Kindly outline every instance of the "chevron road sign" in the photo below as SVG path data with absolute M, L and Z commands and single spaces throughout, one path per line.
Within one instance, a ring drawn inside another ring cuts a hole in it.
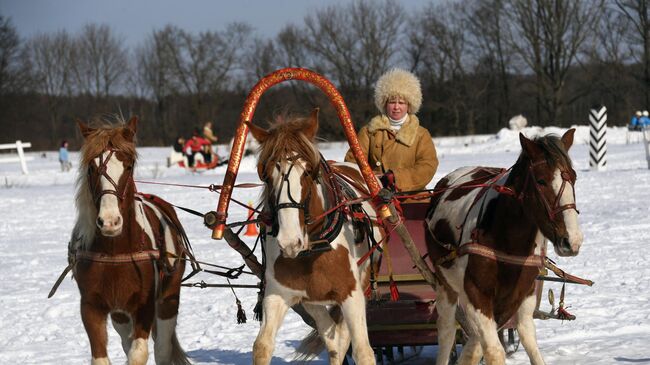
M 590 154 L 590 168 L 599 171 L 604 171 L 606 168 L 606 153 L 607 149 L 606 144 L 606 131 L 607 111 L 605 106 L 590 109 L 589 119 L 590 123 L 590 146 L 589 150 Z

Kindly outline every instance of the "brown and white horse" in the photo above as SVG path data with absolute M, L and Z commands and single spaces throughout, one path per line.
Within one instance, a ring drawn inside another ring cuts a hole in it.
M 313 142 L 319 125 L 317 109 L 309 118 L 297 118 L 278 123 L 268 131 L 249 123 L 251 134 L 260 144 L 258 173 L 265 185 L 263 196 L 266 211 L 270 214 L 271 231 L 267 231 L 264 248 L 265 266 L 263 310 L 262 324 L 253 349 L 253 364 L 270 364 L 275 342 L 275 336 L 289 307 L 301 303 L 315 321 L 319 333 L 328 351 L 330 363 L 341 364 L 351 341 L 355 363 L 362 365 L 375 363 L 367 332 L 364 290 L 368 282 L 367 273 L 370 259 L 360 265 L 356 262 L 369 251 L 367 234 L 359 244 L 358 232 L 341 207 L 322 219 L 323 213 L 336 205 L 334 190 L 343 189 L 359 194 L 364 181 L 356 165 L 347 163 L 325 163 Z M 335 322 L 327 310 L 328 305 L 340 306 L 344 321 Z M 317 241 L 328 241 L 332 250 L 306 253 L 317 245 Z M 363 208 L 369 215 L 369 219 L 376 224 L 376 215 L 369 203 L 363 203 Z M 377 241 L 381 236 L 380 230 L 375 226 L 368 229 Z M 330 169 L 337 171 L 337 177 L 333 176 Z
M 459 364 L 477 364 L 482 355 L 488 365 L 505 363 L 505 354 L 496 331 L 514 315 L 521 341 L 532 363 L 538 365 L 544 362 L 537 345 L 533 315 L 536 305 L 535 282 L 542 258 L 533 254 L 545 237 L 552 242 L 556 253 L 561 256 L 576 256 L 584 239 L 578 224 L 574 187 L 576 175 L 567 152 L 573 142 L 574 129 L 570 129 L 562 137 L 546 136 L 530 140 L 520 134 L 522 151 L 516 163 L 509 169 L 466 167 L 456 170 L 439 181 L 435 189 L 444 192 L 433 199 L 426 220 L 427 228 L 426 237 L 429 254 L 434 265 L 439 282 L 436 288 L 437 299 L 439 344 L 437 365 L 447 364 L 450 352 L 455 342 L 455 316 L 457 303 L 463 308 L 469 324 L 470 337 L 463 349 Z
M 128 364 L 146 364 L 148 357 L 148 338 L 153 329 L 155 360 L 157 364 L 190 364 L 178 342 L 175 331 L 179 304 L 180 286 L 185 264 L 181 258 L 185 256 L 187 240 L 172 206 L 155 196 L 136 194 L 133 171 L 137 156 L 134 142 L 137 120 L 134 116 L 126 125 L 90 128 L 82 122 L 78 122 L 85 141 L 81 151 L 81 159 L 76 196 L 78 215 L 69 248 L 69 255 L 81 296 L 81 317 L 90 342 L 93 365 L 108 364 L 106 320 L 109 313 L 114 327 L 121 337 L 122 347 L 128 358 Z

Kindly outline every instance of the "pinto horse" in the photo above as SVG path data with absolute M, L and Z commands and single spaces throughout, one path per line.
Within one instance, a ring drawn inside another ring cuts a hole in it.
M 584 238 L 578 224 L 574 189 L 576 175 L 567 152 L 573 143 L 574 129 L 570 129 L 562 137 L 546 136 L 530 140 L 520 133 L 522 151 L 516 163 L 509 169 L 478 167 L 466 167 L 455 170 L 437 183 L 436 190 L 443 192 L 432 200 L 426 219 L 426 237 L 429 254 L 435 268 L 438 319 L 439 347 L 436 365 L 447 364 L 455 339 L 455 315 L 458 302 L 463 309 L 469 326 L 469 337 L 461 356 L 459 364 L 477 364 L 482 355 L 488 365 L 505 363 L 505 354 L 497 335 L 498 329 L 514 316 L 521 341 L 532 363 L 538 365 L 544 362 L 537 345 L 533 315 L 536 306 L 535 281 L 544 257 L 534 254 L 538 244 L 548 238 L 559 256 L 576 256 Z
M 179 303 L 180 285 L 185 266 L 184 258 L 189 247 L 184 231 L 172 207 L 161 199 L 151 195 L 137 194 L 133 177 L 133 171 L 137 156 L 134 142 L 137 120 L 134 116 L 126 125 L 91 128 L 79 120 L 79 127 L 85 139 L 81 152 L 80 172 L 77 183 L 76 200 L 78 215 L 69 248 L 69 257 L 81 296 L 81 317 L 90 342 L 93 365 L 108 364 L 106 320 L 109 314 L 121 340 L 122 347 L 128 358 L 128 364 L 146 364 L 148 357 L 148 337 L 153 330 L 155 360 L 157 364 L 190 364 L 178 342 L 175 330 Z
M 316 322 L 316 327 L 328 351 L 330 363 L 341 365 L 351 341 L 355 363 L 363 365 L 376 363 L 367 332 L 364 291 L 368 283 L 369 260 L 360 260 L 369 250 L 369 238 L 380 241 L 382 233 L 376 223 L 376 214 L 368 202 L 359 203 L 368 216 L 365 235 L 360 234 L 358 227 L 349 217 L 351 213 L 342 201 L 363 194 L 364 180 L 355 164 L 325 162 L 313 142 L 318 128 L 318 109 L 308 118 L 292 118 L 276 124 L 268 131 L 248 123 L 252 135 L 260 144 L 258 173 L 265 186 L 262 197 L 269 219 L 263 247 L 265 262 L 263 312 L 261 327 L 253 348 L 253 364 L 270 364 L 275 342 L 275 336 L 289 307 L 300 303 Z M 339 306 L 343 317 L 342 321 L 333 320 L 326 305 Z

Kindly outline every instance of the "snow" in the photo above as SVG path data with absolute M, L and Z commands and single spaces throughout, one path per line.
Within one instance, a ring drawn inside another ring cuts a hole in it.
M 595 280 L 594 287 L 567 285 L 567 309 L 578 317 L 574 322 L 536 321 L 538 341 L 548 364 L 579 364 L 650 363 L 650 249 L 650 205 L 650 172 L 647 167 L 643 145 L 639 143 L 626 144 L 626 131 L 621 128 L 608 128 L 607 171 L 590 171 L 588 163 L 588 128 L 579 125 L 571 155 L 577 173 L 577 203 L 581 213 L 579 217 L 585 240 L 579 256 L 572 258 L 551 257 L 564 269 L 573 274 Z M 0 296 L 0 364 L 84 364 L 90 361 L 89 343 L 79 316 L 79 296 L 76 284 L 67 277 L 53 298 L 46 299 L 50 288 L 66 264 L 67 244 L 76 214 L 73 201 L 75 173 L 60 173 L 56 152 L 49 151 L 42 157 L 40 152 L 28 152 L 35 160 L 28 162 L 30 174 L 23 177 L 18 164 L 0 164 L 0 249 L 2 253 Z M 183 288 L 177 336 L 195 364 L 250 364 L 252 345 L 260 325 L 252 319 L 257 293 L 251 289 L 235 289 L 249 318 L 248 323 L 237 325 L 235 299 L 230 290 L 221 288 Z M 495 135 L 435 138 L 441 165 L 431 185 L 455 168 L 467 165 L 511 166 L 520 151 L 517 132 L 504 129 Z M 195 175 L 176 167 L 166 168 L 167 148 L 140 148 L 136 178 L 150 181 L 199 185 L 222 184 L 225 167 Z M 198 217 L 178 212 L 198 257 L 202 261 L 238 267 L 243 261 L 224 241 L 214 241 Z M 157 194 L 175 204 L 203 212 L 216 209 L 217 195 L 206 190 L 139 184 L 139 190 Z M 273 364 L 290 363 L 297 343 L 311 330 L 291 311 L 278 334 Z M 341 160 L 347 148 L 345 142 L 321 143 L 321 150 L 327 159 Z M 242 164 L 237 182 L 257 182 L 254 157 L 246 157 Z M 116 364 L 125 360 L 117 334 L 109 327 L 109 355 Z M 418 357 L 408 360 L 409 365 L 434 363 L 436 347 L 427 347 Z M 259 189 L 236 189 L 233 197 L 246 203 L 257 201 Z M 521 347 L 506 363 L 513 365 L 530 363 Z M 231 204 L 230 221 L 243 220 L 247 210 Z M 563 129 L 530 127 L 523 130 L 528 135 L 551 132 L 562 133 Z M 212 283 L 226 283 L 220 278 L 201 274 L 197 279 Z M 544 289 L 553 288 L 558 299 L 561 284 L 547 282 Z M 235 282 L 241 284 L 255 284 L 257 279 L 247 276 Z M 324 364 L 328 361 L 322 355 L 313 364 Z M 70 160 L 76 162 L 78 155 L 72 151 Z M 245 241 L 252 247 L 253 239 L 245 237 Z M 149 363 L 153 364 L 151 341 Z M 549 304 L 544 301 L 541 307 L 548 310 Z M 225 153 L 227 148 L 221 145 L 220 152 Z

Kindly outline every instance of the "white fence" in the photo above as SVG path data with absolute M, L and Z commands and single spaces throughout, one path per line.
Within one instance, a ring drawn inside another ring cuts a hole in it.
M 0 163 L 5 163 L 20 162 L 23 174 L 28 174 L 28 171 L 26 161 L 30 161 L 34 158 L 30 156 L 28 157 L 25 156 L 24 151 L 25 148 L 31 148 L 31 142 L 23 142 L 18 139 L 15 143 L 5 144 L 0 144 L 0 150 L 4 150 L 8 149 L 12 150 L 16 150 L 18 156 L 14 157 L 0 157 Z

